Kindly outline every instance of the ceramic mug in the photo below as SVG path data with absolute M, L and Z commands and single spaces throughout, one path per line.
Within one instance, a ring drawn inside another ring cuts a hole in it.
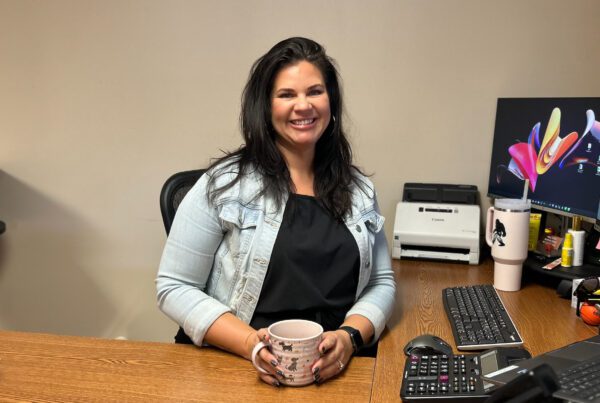
M 252 363 L 259 371 L 268 374 L 266 370 L 259 366 L 257 362 L 258 352 L 264 348 L 268 348 L 276 358 L 283 372 L 283 379 L 278 379 L 281 383 L 291 386 L 302 386 L 315 382 L 311 368 L 320 356 L 318 347 L 322 339 L 323 329 L 319 324 L 308 320 L 292 319 L 277 322 L 268 327 L 269 342 L 260 341 L 254 348 L 252 354 Z
M 494 288 L 505 291 L 516 291 L 520 289 L 523 262 L 527 259 L 529 236 L 530 201 L 519 199 L 496 199 L 494 207 L 489 208 L 487 213 L 486 234 L 486 242 L 491 248 L 491 253 L 494 260 Z

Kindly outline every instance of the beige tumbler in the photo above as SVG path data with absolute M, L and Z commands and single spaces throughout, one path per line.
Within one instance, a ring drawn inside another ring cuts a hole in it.
M 489 208 L 487 212 L 486 233 L 486 242 L 491 248 L 491 253 L 494 260 L 494 287 L 499 290 L 506 291 L 516 291 L 520 289 L 523 263 L 527 257 L 528 249 L 530 205 L 530 201 L 521 199 L 496 199 L 493 207 Z

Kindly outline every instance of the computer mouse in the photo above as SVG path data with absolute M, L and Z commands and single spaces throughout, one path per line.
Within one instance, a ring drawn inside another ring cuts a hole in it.
M 411 340 L 404 348 L 404 353 L 407 355 L 421 355 L 444 354 L 448 355 L 452 354 L 452 347 L 447 342 L 436 336 L 428 334 L 423 334 Z

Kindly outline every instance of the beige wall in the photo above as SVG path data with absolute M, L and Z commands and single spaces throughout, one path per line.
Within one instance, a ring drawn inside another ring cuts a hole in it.
M 240 92 L 252 62 L 278 40 L 297 34 L 321 41 L 338 61 L 344 81 L 351 136 L 358 163 L 374 175 L 390 236 L 395 208 L 405 181 L 476 184 L 480 189 L 484 208 L 489 203 L 485 195 L 497 97 L 511 96 L 598 96 L 600 92 L 598 39 L 600 35 L 600 0 L 396 0 L 214 1 L 0 0 L 0 218 L 8 224 L 8 231 L 0 237 L 0 328 L 151 340 L 170 340 L 176 327 L 156 309 L 153 282 L 165 237 L 158 206 L 158 194 L 163 181 L 175 171 L 205 166 L 209 158 L 241 144 L 237 129 Z

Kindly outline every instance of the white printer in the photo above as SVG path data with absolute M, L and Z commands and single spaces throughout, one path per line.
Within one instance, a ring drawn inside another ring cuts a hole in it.
M 403 201 L 397 204 L 394 227 L 392 250 L 392 258 L 417 258 L 447 260 L 467 262 L 471 264 L 478 264 L 480 252 L 480 207 L 476 204 L 477 196 L 477 187 L 470 185 L 418 184 L 412 183 L 406 183 L 404 190 Z

